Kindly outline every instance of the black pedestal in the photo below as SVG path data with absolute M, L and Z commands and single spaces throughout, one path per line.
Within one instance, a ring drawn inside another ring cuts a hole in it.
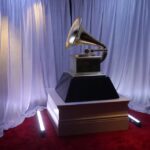
M 119 98 L 119 96 L 116 91 L 109 77 L 105 76 L 105 75 L 79 76 L 74 76 L 68 73 L 64 73 L 58 83 L 56 90 L 59 96 L 66 102 L 75 102 L 88 101 L 114 99 Z

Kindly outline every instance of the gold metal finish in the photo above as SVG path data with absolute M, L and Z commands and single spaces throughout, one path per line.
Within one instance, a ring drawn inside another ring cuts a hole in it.
M 94 56 L 94 52 L 98 51 L 99 52 L 101 53 L 100 58 L 100 62 L 104 61 L 107 55 L 107 50 L 106 46 L 102 43 L 93 38 L 93 37 L 86 32 L 84 30 L 81 25 L 82 20 L 79 18 L 77 18 L 74 22 L 69 32 L 66 42 L 66 48 L 68 48 L 75 45 L 79 45 L 84 44 L 89 45 L 93 45 L 98 47 L 98 49 L 94 49 L 94 50 L 89 49 L 85 50 L 84 54 L 79 55 L 79 56 L 84 57 L 89 57 L 87 56 L 91 57 Z

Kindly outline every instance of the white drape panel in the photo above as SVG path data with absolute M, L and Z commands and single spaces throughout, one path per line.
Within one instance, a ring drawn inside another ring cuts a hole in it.
M 23 121 L 25 117 L 30 116 L 34 114 L 36 110 L 46 106 L 47 97 L 46 90 L 47 88 L 55 86 L 55 74 L 53 46 L 51 19 L 50 5 L 47 0 L 43 1 L 44 0 L 1 0 L 0 3 L 0 136 L 4 135 L 3 134 L 3 130 L 17 125 Z
M 116 88 L 119 93 L 126 96 L 130 98 L 131 102 L 129 103 L 129 107 L 136 110 L 148 113 L 150 113 L 150 59 L 150 25 L 150 1 L 148 0 L 92 0 L 75 0 L 77 1 L 72 0 L 72 4 L 73 12 L 72 10 L 73 19 L 79 16 L 83 18 L 83 24 L 88 32 L 89 32 L 95 37 L 103 42 L 108 48 L 108 56 L 102 65 L 102 71 L 109 76 L 110 76 Z
M 54 51 L 55 57 L 56 75 L 57 80 L 57 82 L 64 71 L 68 71 L 68 70 L 70 66 L 70 60 L 72 51 L 66 50 L 65 45 L 66 39 L 68 32 L 69 29 L 71 25 L 70 10 L 69 0 L 51 0 L 50 2 L 51 12 L 51 16 L 53 32 Z

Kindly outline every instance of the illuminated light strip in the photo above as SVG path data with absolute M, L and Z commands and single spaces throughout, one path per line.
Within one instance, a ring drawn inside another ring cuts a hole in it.
M 37 115 L 40 127 L 40 129 L 43 133 L 45 130 L 44 123 L 43 122 L 41 114 L 39 110 L 37 110 Z
M 141 126 L 141 121 L 132 116 L 133 115 L 128 114 L 128 118 L 134 123 L 136 124 L 134 125 Z
M 140 123 L 140 121 L 134 117 L 130 115 L 128 115 L 128 117 L 138 123 Z

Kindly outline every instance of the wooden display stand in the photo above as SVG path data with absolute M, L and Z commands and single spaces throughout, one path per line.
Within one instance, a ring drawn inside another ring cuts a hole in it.
M 113 131 L 124 130 L 128 129 L 128 104 L 129 100 L 127 98 L 119 96 L 111 81 L 109 77 L 101 74 L 100 69 L 100 57 L 87 56 L 89 57 L 75 57 L 75 62 L 73 68 L 74 68 L 73 73 L 63 73 L 55 89 L 49 90 L 48 94 L 48 98 L 47 109 L 50 117 L 56 130 L 58 135 L 61 136 L 91 133 L 109 131 Z
M 75 102 L 65 103 L 57 93 L 54 88 L 48 91 L 48 98 L 47 109 L 52 122 L 59 136 L 73 135 L 80 134 L 94 133 L 96 132 L 113 131 L 124 130 L 128 129 L 128 104 L 129 100 L 125 97 L 121 97 L 116 99 L 105 100 L 95 101 Z

